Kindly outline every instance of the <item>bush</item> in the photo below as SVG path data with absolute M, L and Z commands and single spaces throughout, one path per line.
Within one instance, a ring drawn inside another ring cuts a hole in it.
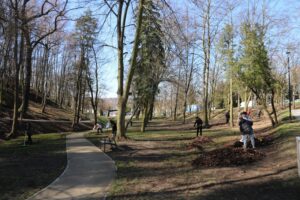
M 109 119 L 107 117 L 103 116 L 99 116 L 98 119 L 98 123 L 99 123 L 103 126 L 101 127 L 106 127 L 107 123 L 108 125 Z

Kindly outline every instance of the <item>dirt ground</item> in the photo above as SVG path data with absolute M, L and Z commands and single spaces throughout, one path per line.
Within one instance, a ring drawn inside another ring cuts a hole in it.
M 116 161 L 118 168 L 117 174 L 117 179 L 113 185 L 109 199 L 227 199 L 293 199 L 299 199 L 300 191 L 300 182 L 297 177 L 296 155 L 295 148 L 294 135 L 297 135 L 300 124 L 296 123 L 290 127 L 294 133 L 289 137 L 278 137 L 272 145 L 256 148 L 260 153 L 265 155 L 261 160 L 244 165 L 223 167 L 222 166 L 210 167 L 196 167 L 192 165 L 192 161 L 199 157 L 199 150 L 188 148 L 194 137 L 194 131 L 191 131 L 192 122 L 185 125 L 175 122 L 158 122 L 153 123 L 156 127 L 152 129 L 150 124 L 149 130 L 142 137 L 135 133 L 131 134 L 133 139 L 121 142 L 119 144 L 121 150 L 110 151 L 109 155 Z M 240 139 L 238 129 L 231 130 L 227 125 L 224 124 L 204 130 L 204 134 L 212 138 L 213 143 L 204 145 L 204 151 L 210 151 L 214 149 L 222 148 Z M 256 121 L 254 129 L 257 137 L 268 135 L 272 135 L 276 136 L 276 132 L 282 129 L 270 129 L 269 124 L 265 119 L 261 121 Z

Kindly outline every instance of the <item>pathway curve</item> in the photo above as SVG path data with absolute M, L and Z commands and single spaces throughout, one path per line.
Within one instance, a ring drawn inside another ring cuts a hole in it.
M 67 146 L 67 150 L 68 164 L 63 174 L 47 187 L 40 191 L 27 200 L 80 200 L 94 200 L 105 199 L 105 195 L 107 192 L 111 183 L 115 176 L 115 166 L 114 161 L 105 154 L 98 148 L 84 138 L 84 133 L 74 133 L 67 136 L 66 144 Z
M 300 109 L 296 109 L 298 110 L 292 110 L 292 116 L 296 117 L 298 121 L 299 119 L 300 121 Z

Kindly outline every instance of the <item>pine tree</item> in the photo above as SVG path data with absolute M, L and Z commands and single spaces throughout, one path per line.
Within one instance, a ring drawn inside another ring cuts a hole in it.
M 160 82 L 162 74 L 165 69 L 165 55 L 163 41 L 163 33 L 161 29 L 161 25 L 160 14 L 157 7 L 152 0 L 147 0 L 145 1 L 142 25 L 141 30 L 141 35 L 139 43 L 137 62 L 136 74 L 134 78 L 134 89 L 136 93 L 136 103 L 140 108 L 143 112 L 143 121 L 141 131 L 144 132 L 146 126 L 150 118 L 152 117 L 155 98 L 156 93 L 158 92 L 158 86 Z
M 272 76 L 272 70 L 269 63 L 268 53 L 264 42 L 264 38 L 263 27 L 258 24 L 252 25 L 245 23 L 242 27 L 242 39 L 241 43 L 242 51 L 238 69 L 238 74 L 240 79 L 256 96 L 258 101 L 263 105 L 264 109 L 267 113 L 273 125 L 277 123 L 276 109 L 275 109 L 273 100 L 275 93 L 275 88 L 276 80 Z M 273 118 L 267 108 L 266 100 L 268 94 L 271 94 L 272 99 L 271 100 L 273 112 L 275 120 Z

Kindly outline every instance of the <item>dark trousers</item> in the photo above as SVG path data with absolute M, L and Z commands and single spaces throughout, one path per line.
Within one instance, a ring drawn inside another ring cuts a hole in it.
M 26 144 L 32 144 L 32 137 L 30 136 L 32 136 L 30 132 L 29 131 L 25 131 L 26 136 L 27 134 L 27 139 Z
M 231 118 L 227 117 L 226 118 L 226 124 L 230 123 L 229 122 L 229 119 Z
M 99 134 L 99 130 L 102 134 L 103 132 L 102 128 L 97 128 L 97 134 Z
M 200 136 L 202 136 L 202 124 L 201 126 L 197 126 L 197 136 L 199 136 L 199 132 L 200 132 Z

